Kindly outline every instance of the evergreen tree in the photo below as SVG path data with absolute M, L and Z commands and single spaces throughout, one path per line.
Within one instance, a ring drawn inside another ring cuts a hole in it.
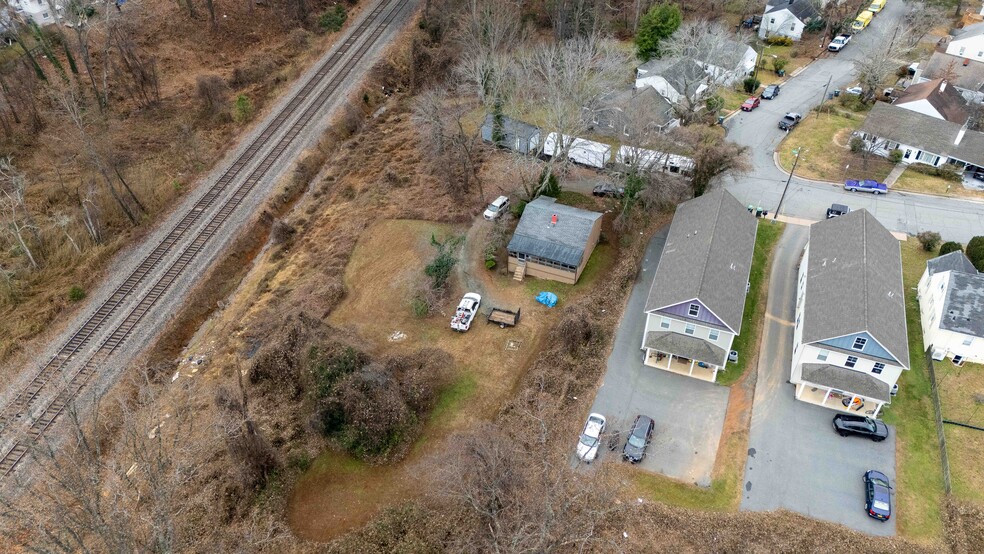
M 659 4 L 651 7 L 641 19 L 635 40 L 637 48 L 637 56 L 643 60 L 661 57 L 661 52 L 659 47 L 661 42 L 672 35 L 678 28 L 683 20 L 679 7 L 672 4 Z

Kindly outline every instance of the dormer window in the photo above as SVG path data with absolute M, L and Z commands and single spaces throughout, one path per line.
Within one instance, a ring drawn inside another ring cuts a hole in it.
M 700 306 L 697 304 L 691 304 L 690 303 L 688 312 L 689 316 L 694 317 L 698 317 L 700 313 Z
M 865 345 L 866 345 L 867 339 L 862 337 L 859 337 L 855 339 L 853 346 L 852 344 L 852 349 L 860 351 L 864 349 Z

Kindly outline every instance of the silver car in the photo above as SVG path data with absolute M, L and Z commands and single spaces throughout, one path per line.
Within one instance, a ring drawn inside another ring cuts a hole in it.
M 598 450 L 601 440 L 601 436 L 605 429 L 606 425 L 606 419 L 603 415 L 596 413 L 591 413 L 588 418 L 585 425 L 576 448 L 577 456 L 582 460 L 589 463 L 596 459 Z

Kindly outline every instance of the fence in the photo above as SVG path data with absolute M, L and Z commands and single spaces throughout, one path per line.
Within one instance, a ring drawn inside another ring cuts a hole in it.
M 943 424 L 942 411 L 934 365 L 934 361 L 932 358 L 933 349 L 931 345 L 926 351 L 925 355 L 931 383 L 932 398 L 934 409 L 934 416 L 939 444 L 945 491 L 948 496 L 951 492 L 951 479 L 950 468 L 948 459 L 945 434 Z

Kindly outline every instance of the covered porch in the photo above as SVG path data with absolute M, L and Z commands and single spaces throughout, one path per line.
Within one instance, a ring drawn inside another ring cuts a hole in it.
M 723 349 L 718 348 L 698 338 L 671 332 L 651 332 L 646 336 L 644 364 L 648 366 L 710 382 L 715 382 L 718 374 L 723 368 L 726 354 Z M 716 360 L 716 363 L 706 360 Z
M 802 364 L 802 381 L 796 384 L 796 399 L 841 412 L 877 417 L 884 406 L 890 403 L 890 385 L 866 373 L 828 364 Z

